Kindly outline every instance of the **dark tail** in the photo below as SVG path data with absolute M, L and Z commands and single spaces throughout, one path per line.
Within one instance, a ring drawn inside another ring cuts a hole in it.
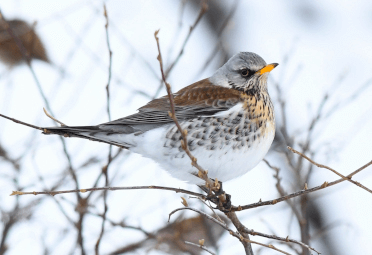
M 76 137 L 105 143 L 127 149 L 130 148 L 124 144 L 114 142 L 114 141 L 104 139 L 97 137 L 97 134 L 101 133 L 102 134 L 109 135 L 109 131 L 103 130 L 98 126 L 62 126 L 60 127 L 47 127 L 43 128 L 43 134 L 50 135 L 50 134 L 54 134 L 59 135 L 65 137 Z

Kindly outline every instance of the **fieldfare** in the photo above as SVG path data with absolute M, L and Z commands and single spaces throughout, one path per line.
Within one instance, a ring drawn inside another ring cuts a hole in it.
M 258 54 L 247 52 L 242 52 L 235 55 L 209 78 L 201 80 L 182 89 L 174 94 L 175 110 L 179 122 L 182 128 L 187 130 L 188 145 L 190 152 L 198 159 L 198 164 L 208 171 L 208 176 L 224 182 L 240 176 L 255 167 L 263 158 L 270 148 L 275 135 L 275 122 L 273 105 L 267 90 L 267 74 L 279 64 L 267 64 Z M 193 168 L 189 158 L 181 147 L 181 134 L 168 114 L 170 107 L 168 96 L 164 96 L 153 100 L 139 109 L 139 112 L 120 119 L 94 126 L 73 126 L 51 127 L 45 128 L 45 133 L 51 133 L 68 136 L 80 137 L 97 141 L 113 143 L 156 161 L 175 178 L 197 184 L 204 184 L 203 180 L 196 177 L 197 169 Z

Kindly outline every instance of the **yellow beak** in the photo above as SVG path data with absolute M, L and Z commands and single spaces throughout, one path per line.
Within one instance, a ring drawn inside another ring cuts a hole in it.
M 273 64 L 269 64 L 264 67 L 256 72 L 257 73 L 260 75 L 261 75 L 268 72 L 272 71 L 275 67 L 279 65 L 278 63 L 271 63 Z

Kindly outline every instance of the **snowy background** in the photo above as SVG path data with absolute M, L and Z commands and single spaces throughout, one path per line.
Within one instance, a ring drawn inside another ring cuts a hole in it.
M 372 159 L 372 86 L 368 86 L 372 78 L 372 1 L 274 1 L 239 1 L 216 1 L 223 12 L 221 16 L 217 13 L 209 19 L 205 15 L 192 34 L 179 61 L 170 74 L 168 79 L 174 91 L 209 76 L 231 56 L 240 51 L 256 52 L 268 62 L 281 64 L 270 73 L 269 88 L 276 109 L 280 109 L 273 83 L 279 83 L 286 102 L 287 127 L 297 149 L 306 136 L 306 129 L 316 114 L 320 103 L 326 93 L 329 97 L 325 109 L 339 103 L 337 111 L 314 130 L 312 148 L 314 159 L 347 175 Z M 155 96 L 161 83 L 154 31 L 160 28 L 159 36 L 165 65 L 169 65 L 176 58 L 199 11 L 197 1 L 52 1 L 11 0 L 1 2 L 0 7 L 6 19 L 22 18 L 30 23 L 37 21 L 36 30 L 43 42 L 53 65 L 36 60 L 31 63 L 56 118 L 69 125 L 91 125 L 108 121 L 106 110 L 106 87 L 108 79 L 109 57 L 102 4 L 106 3 L 109 20 L 109 37 L 112 51 L 111 110 L 112 120 L 133 113 Z M 56 196 L 8 196 L 14 190 L 34 191 L 49 190 L 58 182 L 58 190 L 75 189 L 75 183 L 67 171 L 67 162 L 59 137 L 45 136 L 39 132 L 0 118 L 0 144 L 13 159 L 21 157 L 19 171 L 15 171 L 13 165 L 0 157 L 0 204 L 2 216 L 1 236 L 9 219 L 7 212 L 16 212 L 15 205 L 34 204 L 31 215 L 13 225 L 6 236 L 7 254 L 83 254 L 77 243 L 77 232 L 72 223 L 80 218 L 76 208 L 76 193 Z M 349 183 L 344 182 L 308 197 L 314 200 L 322 211 L 325 229 L 318 233 L 310 231 L 311 235 L 319 234 L 310 244 L 324 254 L 372 254 L 370 247 L 372 220 L 372 194 Z M 157 190 L 109 191 L 107 218 L 118 223 L 124 219 L 128 225 L 140 227 L 150 232 L 167 224 L 168 214 L 180 206 L 180 194 Z M 0 68 L 0 113 L 41 127 L 56 125 L 42 113 L 45 105 L 28 66 L 24 64 L 10 69 L 2 64 Z M 122 152 L 109 168 L 110 186 L 160 185 L 199 190 L 191 185 L 172 178 L 155 163 L 138 155 Z M 109 145 L 80 139 L 65 139 L 77 175 L 80 188 L 90 188 L 98 180 L 98 186 L 105 186 L 104 178 L 98 178 L 107 159 Z M 230 194 L 234 205 L 242 205 L 278 197 L 272 170 L 261 162 L 255 169 L 242 177 L 224 184 L 224 189 Z M 290 209 L 285 203 L 241 212 L 237 214 L 247 227 L 262 232 L 300 240 L 299 226 L 293 222 Z M 92 254 L 101 230 L 102 219 L 96 215 L 104 212 L 101 192 L 91 194 L 82 230 L 85 253 Z M 139 231 L 112 226 L 108 223 L 99 249 L 103 254 L 144 238 L 144 234 Z M 219 254 L 243 254 L 242 245 L 226 232 L 219 241 Z M 338 179 L 336 175 L 324 169 L 315 168 L 308 185 L 312 187 Z M 372 189 L 372 166 L 355 176 L 355 180 Z M 273 149 L 267 157 L 270 163 L 285 168 L 286 158 Z M 283 169 L 281 174 L 284 179 L 282 184 L 289 192 L 294 185 Z M 226 17 L 233 8 L 237 8 L 219 36 L 218 31 Z M 273 254 L 274 251 L 253 246 L 263 254 Z M 190 204 L 197 208 L 204 208 L 200 202 L 190 199 Z M 330 248 L 326 248 L 321 235 L 327 235 Z M 93 157 L 94 163 L 80 167 Z M 214 56 L 209 64 L 204 66 L 210 56 Z M 195 213 L 186 213 L 185 217 L 195 216 Z M 153 250 L 148 254 L 164 254 Z M 287 246 L 274 244 L 289 251 Z M 158 95 L 166 94 L 163 87 Z M 253 237 L 262 242 L 269 240 Z M 283 119 L 278 112 L 278 122 Z M 17 210 L 21 215 L 26 210 Z

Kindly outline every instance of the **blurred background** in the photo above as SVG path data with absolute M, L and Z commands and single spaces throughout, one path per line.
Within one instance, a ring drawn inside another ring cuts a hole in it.
M 240 51 L 256 52 L 269 63 L 276 62 L 280 64 L 270 75 L 268 88 L 276 109 L 277 135 L 266 160 L 281 170 L 275 171 L 263 162 L 243 177 L 223 184 L 225 191 L 231 195 L 233 205 L 244 205 L 281 196 L 281 192 L 290 193 L 303 189 L 306 182 L 309 188 L 340 178 L 327 170 L 314 167 L 286 149 L 288 144 L 320 163 L 325 164 L 346 175 L 372 160 L 372 1 L 366 1 L 259 1 L 207 1 L 208 11 L 199 17 L 202 4 L 198 0 L 160 1 L 85 1 L 69 0 L 54 2 L 43 0 L 36 1 L 14 0 L 1 2 L 0 7 L 4 20 L 0 24 L 0 113 L 41 127 L 57 125 L 43 113 L 43 106 L 55 117 L 67 125 L 92 125 L 108 121 L 106 88 L 109 78 L 110 59 L 105 26 L 104 3 L 107 8 L 109 41 L 112 55 L 110 91 L 111 118 L 116 119 L 130 114 L 153 98 L 166 94 L 161 81 L 154 31 L 158 29 L 164 62 L 174 92 L 196 81 L 208 77 L 230 57 Z M 117 148 L 111 150 L 112 162 L 108 165 L 109 145 L 75 138 L 69 139 L 43 135 L 38 131 L 0 118 L 0 254 L 207 254 L 201 250 L 183 243 L 204 238 L 206 246 L 218 254 L 243 254 L 243 249 L 239 241 L 195 213 L 187 212 L 174 214 L 168 224 L 168 213 L 181 206 L 181 196 L 186 197 L 190 206 L 209 212 L 207 207 L 199 201 L 180 194 L 157 190 L 116 191 L 58 195 L 8 196 L 14 190 L 31 191 L 58 190 L 110 186 L 158 185 L 199 191 L 197 187 L 172 178 L 153 161 Z M 347 181 L 291 201 L 239 212 L 238 217 L 246 227 L 257 231 L 295 239 L 308 243 L 323 254 L 370 254 L 372 195 Z M 254 236 L 253 240 L 274 245 L 292 254 L 309 254 L 301 247 Z M 371 167 L 359 173 L 353 179 L 372 189 Z M 21 40 L 30 61 L 28 65 L 9 29 Z M 275 254 L 273 250 L 253 245 L 254 254 Z

